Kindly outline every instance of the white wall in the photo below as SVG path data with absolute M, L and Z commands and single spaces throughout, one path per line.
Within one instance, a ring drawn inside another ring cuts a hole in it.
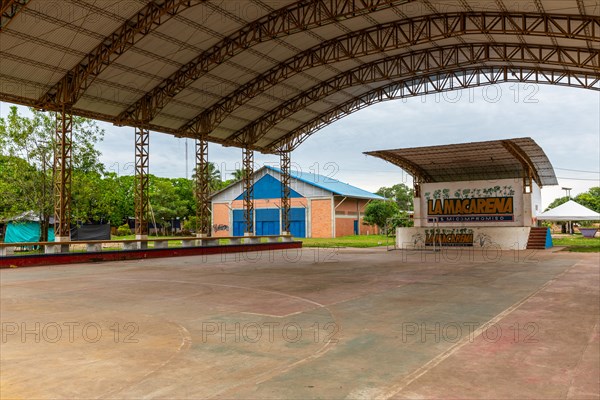
M 533 182 L 532 191 L 532 204 L 533 216 L 536 217 L 543 212 L 542 205 L 541 190 L 537 183 Z
M 484 227 L 462 228 L 446 228 L 440 227 L 441 234 L 462 234 L 471 235 L 473 240 L 471 247 L 478 248 L 494 248 L 502 250 L 522 250 L 526 249 L 530 231 L 530 227 Z M 418 228 L 397 228 L 396 235 L 396 246 L 401 249 L 426 248 L 432 248 L 426 245 L 427 234 L 431 236 L 434 232 L 435 228 Z M 439 243 L 438 238 L 434 237 L 437 243 Z
M 458 198 L 470 198 L 511 197 L 513 201 L 513 221 L 474 221 L 452 222 L 439 222 L 439 227 L 473 227 L 496 226 L 507 227 L 530 226 L 531 216 L 525 218 L 524 211 L 523 183 L 521 179 L 502 179 L 500 180 L 489 180 L 433 183 L 425 183 L 421 185 L 421 197 L 415 200 L 416 205 L 415 210 L 415 226 L 434 226 L 434 223 L 428 222 L 428 198 L 433 201 L 436 196 L 436 191 L 439 191 L 439 199 L 443 200 L 446 196 L 451 199 Z M 534 189 L 536 188 L 539 195 L 539 187 L 536 185 Z M 529 203 L 529 209 L 531 209 L 531 200 Z M 468 193 L 462 192 L 468 189 Z M 495 188 L 500 188 L 497 190 L 492 190 Z M 468 214 L 463 215 L 468 217 Z

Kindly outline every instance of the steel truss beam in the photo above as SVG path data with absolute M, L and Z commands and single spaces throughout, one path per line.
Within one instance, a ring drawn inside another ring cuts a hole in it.
M 204 138 L 196 139 L 196 169 L 195 173 L 196 191 L 196 217 L 197 215 L 196 230 L 197 233 L 205 236 L 209 236 L 211 231 L 210 198 L 210 185 L 208 154 L 208 141 Z
M 149 132 L 147 129 L 137 128 L 135 130 L 135 186 L 134 190 L 135 202 L 135 234 L 138 236 L 143 236 L 148 234 L 149 183 Z
M 206 134 L 211 132 L 234 110 L 259 94 L 294 75 L 311 68 L 363 56 L 390 51 L 452 37 L 474 34 L 536 36 L 600 41 L 600 18 L 576 15 L 501 13 L 459 13 L 424 16 L 412 19 L 404 19 L 354 32 L 322 43 L 298 54 L 254 78 L 195 117 L 187 124 L 182 127 L 181 131 L 190 131 L 197 134 Z M 578 62 L 569 56 L 564 59 L 564 66 L 577 66 Z M 592 38 L 587 37 L 585 31 L 586 26 L 592 34 Z
M 27 4 L 30 0 L 1 0 L 0 5 L 0 32 L 5 29 L 8 24 L 25 8 Z
M 148 115 L 151 121 L 160 112 L 168 102 L 180 92 L 215 67 L 256 44 L 327 24 L 364 14 L 369 12 L 415 1 L 410 0 L 311 0 L 295 2 L 286 7 L 277 10 L 257 20 L 250 23 L 222 40 L 189 62 L 118 116 L 118 121 L 139 121 L 142 115 Z
M 64 241 L 70 239 L 71 188 L 72 178 L 72 115 L 64 106 L 61 111 L 56 113 L 56 124 L 54 150 L 53 177 L 54 189 L 54 225 L 55 237 L 60 238 L 56 241 Z
M 518 145 L 508 140 L 506 140 L 501 143 L 521 164 L 523 168 L 524 174 L 524 182 L 529 181 L 529 185 L 525 185 L 524 189 L 528 187 L 531 189 L 531 179 L 535 180 L 540 187 L 544 186 L 535 166 L 530 158 L 525 151 L 523 151 Z
M 141 39 L 175 15 L 196 3 L 200 0 L 164 0 L 160 2 L 152 0 L 134 16 L 126 22 L 89 53 L 80 63 L 73 68 L 55 85 L 44 95 L 40 98 L 38 106 L 46 108 L 55 107 L 63 101 L 70 105 L 74 104 L 90 86 L 96 77 L 121 55 L 133 46 Z
M 591 60 L 600 61 L 600 50 L 591 51 L 587 48 L 558 48 L 551 46 L 493 43 L 483 44 L 460 44 L 421 50 L 394 56 L 362 65 L 320 83 L 288 100 L 228 137 L 225 141 L 232 141 L 241 144 L 254 143 L 261 138 L 275 125 L 308 106 L 346 88 L 388 80 L 405 79 L 419 75 L 452 70 L 462 67 L 492 63 L 497 64 L 501 62 L 538 65 L 543 64 L 561 66 L 564 62 L 565 58 L 569 58 L 593 72 L 597 70 Z
M 348 101 L 325 112 L 264 147 L 266 152 L 277 153 L 281 148 L 294 149 L 310 136 L 324 127 L 348 115 L 374 104 L 385 101 L 482 86 L 508 82 L 516 82 L 538 84 L 550 84 L 562 86 L 576 87 L 600 91 L 600 73 L 589 74 L 547 69 L 537 70 L 533 68 L 498 66 L 480 66 L 476 67 L 464 68 L 455 71 L 447 71 L 400 81 L 376 89 Z
M 242 148 L 243 156 L 243 173 L 244 193 L 243 204 L 244 208 L 245 232 L 246 235 L 254 235 L 254 220 L 253 216 L 254 212 L 254 182 L 253 180 L 254 154 L 253 150 Z
M 280 151 L 281 186 L 281 213 L 282 217 L 281 226 L 281 234 L 289 234 L 290 230 L 290 218 L 289 220 L 291 206 L 290 201 L 290 169 L 291 165 L 290 156 L 290 151 Z

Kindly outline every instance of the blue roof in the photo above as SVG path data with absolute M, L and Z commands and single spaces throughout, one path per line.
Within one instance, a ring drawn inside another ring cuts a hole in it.
M 356 198 L 371 199 L 384 200 L 384 197 L 378 195 L 326 176 L 316 174 L 294 171 L 293 168 L 290 172 L 290 176 L 294 178 L 309 184 L 331 192 L 337 195 Z M 265 166 L 265 168 L 281 173 L 280 169 L 269 166 Z
M 266 174 L 253 184 L 253 199 L 266 199 L 279 198 L 282 193 L 282 183 L 274 177 L 272 175 Z M 289 198 L 300 198 L 302 197 L 299 193 L 294 190 L 290 188 Z M 234 200 L 242 200 L 247 192 L 245 191 Z

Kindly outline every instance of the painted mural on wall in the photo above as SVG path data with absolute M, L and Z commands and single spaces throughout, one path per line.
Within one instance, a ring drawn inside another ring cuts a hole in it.
M 514 221 L 514 198 L 515 192 L 512 186 L 508 185 L 491 187 L 480 189 L 456 189 L 453 194 L 449 189 L 439 189 L 432 192 L 425 192 L 424 195 L 426 199 L 428 222 L 432 223 L 435 222 L 445 223 L 450 222 L 510 222 Z
M 214 232 L 225 231 L 229 231 L 229 225 L 221 224 L 213 224 L 213 228 Z
M 465 228 L 449 229 L 434 229 L 424 229 L 425 234 L 418 233 L 412 236 L 414 246 L 440 246 L 465 246 L 472 247 L 474 243 L 474 233 L 472 229 Z

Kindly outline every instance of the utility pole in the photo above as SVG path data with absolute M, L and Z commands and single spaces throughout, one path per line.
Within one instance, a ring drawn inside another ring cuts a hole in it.
M 566 227 L 567 231 L 567 233 L 571 234 L 575 233 L 573 231 L 573 226 L 571 221 L 567 221 Z M 573 188 L 563 187 L 560 189 L 564 190 L 569 201 L 571 198 L 570 193 L 572 189 Z

